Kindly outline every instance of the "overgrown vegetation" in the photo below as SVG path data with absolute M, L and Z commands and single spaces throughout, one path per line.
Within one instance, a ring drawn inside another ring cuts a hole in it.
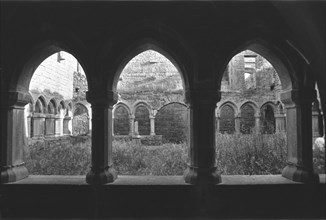
M 218 134 L 217 139 L 216 160 L 219 171 L 222 175 L 256 175 L 279 174 L 286 165 L 286 138 L 284 134 L 264 135 L 228 135 Z M 114 166 L 119 175 L 182 175 L 186 168 L 187 154 L 187 148 L 185 144 L 164 144 L 160 146 L 138 146 L 129 141 L 113 141 L 113 156 Z M 65 146 L 45 144 L 41 142 L 37 142 L 32 145 L 26 155 L 28 169 L 31 174 L 38 175 L 85 175 L 89 170 L 91 158 L 90 141 L 81 143 L 75 140 L 71 144 Z M 314 150 L 314 163 L 315 171 L 319 173 L 325 173 L 325 153 L 319 150 Z

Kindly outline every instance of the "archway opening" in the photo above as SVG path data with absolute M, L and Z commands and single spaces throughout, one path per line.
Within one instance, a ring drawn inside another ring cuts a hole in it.
M 186 167 L 186 158 L 187 156 L 185 143 L 187 138 L 186 135 L 186 115 L 185 110 L 183 81 L 177 67 L 166 57 L 155 50 L 150 49 L 142 52 L 131 59 L 124 67 L 121 73 L 117 86 L 117 92 L 119 96 L 118 102 L 114 107 L 114 129 L 113 156 L 115 167 L 120 175 L 181 175 Z M 119 103 L 123 103 L 126 108 L 122 107 Z M 127 107 L 130 111 L 128 115 Z
M 126 107 L 122 105 L 118 105 L 120 106 L 117 106 L 114 112 L 114 135 L 118 136 L 121 135 L 129 135 L 130 131 L 129 120 L 129 115 L 128 111 Z
M 229 62 L 224 72 L 221 83 L 221 101 L 217 103 L 216 114 L 216 148 L 218 168 L 223 175 L 251 175 L 280 174 L 286 165 L 287 156 L 286 141 L 286 115 L 280 98 L 280 94 L 282 90 L 281 80 L 276 69 L 267 59 L 260 54 L 250 50 L 244 50 L 233 57 Z M 283 81 L 287 80 L 286 74 L 282 73 Z M 290 87 L 289 82 L 285 86 Z
M 88 89 L 86 77 L 83 69 L 77 60 L 74 56 L 64 51 L 60 51 L 49 56 L 37 67 L 32 76 L 29 86 L 29 93 L 32 98 L 33 105 L 25 116 L 27 119 L 27 145 L 25 151 L 25 161 L 30 174 L 35 175 L 85 175 L 90 166 L 90 154 L 91 140 L 89 124 L 89 117 L 90 113 L 88 108 L 80 104 L 82 102 L 89 106 L 86 100 L 85 94 Z

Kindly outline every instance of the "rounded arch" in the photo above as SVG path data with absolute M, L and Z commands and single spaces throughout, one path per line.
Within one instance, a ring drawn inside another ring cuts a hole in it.
M 130 115 L 132 114 L 131 109 L 128 104 L 128 103 L 121 101 L 120 101 L 114 105 L 112 114 L 114 117 L 115 110 L 118 108 L 122 106 L 123 107 L 127 110 L 129 116 Z
M 179 104 L 187 108 L 188 108 L 188 105 L 182 102 L 175 102 L 177 101 L 173 102 L 166 103 L 158 108 L 157 111 L 157 112 L 161 110 L 163 108 L 169 105 L 174 104 Z
M 100 63 L 102 64 L 102 68 L 104 72 L 112 72 L 115 74 L 108 75 L 107 84 L 107 90 L 116 91 L 117 84 L 120 76 L 123 69 L 130 60 L 138 54 L 147 50 L 153 50 L 161 54 L 171 61 L 178 71 L 182 79 L 184 89 L 187 90 L 191 84 L 189 76 L 192 72 L 193 65 L 191 53 L 185 48 L 189 48 L 183 44 L 187 42 L 181 39 L 177 32 L 168 27 L 163 24 L 153 24 L 146 21 L 142 21 L 124 28 L 120 33 L 120 34 L 113 37 L 106 46 L 104 46 L 101 55 Z M 108 59 L 112 62 L 107 62 Z
M 133 105 L 132 110 L 132 114 L 135 115 L 137 108 L 141 106 L 145 107 L 148 111 L 150 116 L 154 116 L 153 115 L 152 107 L 145 101 L 139 100 L 140 101 L 136 101 Z

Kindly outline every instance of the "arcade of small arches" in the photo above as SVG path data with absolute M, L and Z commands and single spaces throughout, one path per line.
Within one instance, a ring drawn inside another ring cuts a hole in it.
M 283 109 L 283 105 L 279 102 L 273 102 L 269 101 L 264 103 L 260 105 L 252 101 L 246 101 L 238 105 L 237 105 L 231 101 L 227 101 L 222 103 L 218 103 L 216 110 L 216 131 L 221 133 L 234 134 L 247 134 L 251 133 L 262 134 L 269 134 L 285 132 L 286 126 L 286 117 L 285 113 Z
M 59 100 L 55 97 L 45 98 L 47 97 L 42 95 L 36 96 L 31 93 L 31 98 L 29 104 L 25 108 L 25 112 L 26 136 L 30 138 L 41 138 L 45 137 L 48 138 L 61 136 L 68 135 L 75 135 L 86 134 L 90 133 L 91 129 L 91 125 L 90 106 L 87 102 L 82 103 L 82 102 L 73 103 L 72 101 L 63 100 Z

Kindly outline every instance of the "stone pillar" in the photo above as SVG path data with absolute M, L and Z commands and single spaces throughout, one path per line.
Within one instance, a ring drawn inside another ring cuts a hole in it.
M 148 117 L 150 118 L 150 135 L 154 136 L 155 134 L 155 117 L 153 116 Z
M 188 133 L 189 141 L 189 160 L 188 167 L 184 174 L 185 183 L 198 184 L 216 184 L 221 182 L 221 178 L 217 172 L 217 169 L 215 159 L 215 110 L 216 104 L 220 99 L 220 93 L 216 90 L 206 90 L 203 88 L 201 89 L 186 91 L 186 96 L 189 106 L 188 111 L 189 135 Z
M 91 103 L 92 113 L 92 144 L 91 148 L 92 152 L 91 157 L 91 169 L 86 177 L 86 182 L 90 184 L 103 184 L 113 182 L 117 177 L 116 172 L 113 167 L 112 154 L 112 139 L 113 141 L 112 132 L 112 111 L 113 105 L 118 101 L 118 96 L 115 92 L 109 91 L 88 91 L 86 94 L 87 101 Z
M 31 133 L 31 137 L 44 137 L 45 131 L 45 115 L 40 113 L 33 113 L 32 120 L 32 128 L 33 128 Z
M 314 95 L 315 97 L 314 90 L 308 91 L 291 90 L 283 93 L 281 93 L 281 101 L 285 104 L 286 112 L 286 120 L 287 142 L 287 165 L 282 172 L 282 176 L 291 180 L 299 182 L 319 182 L 319 175 L 313 172 L 312 151 L 312 130 L 311 105 Z
M 130 115 L 129 118 L 130 130 L 129 134 L 130 136 L 134 136 L 134 122 L 135 116 L 134 115 Z
M 219 128 L 219 124 L 220 116 L 216 116 L 215 119 L 215 132 L 216 134 L 219 133 L 220 129 Z
M 48 137 L 53 137 L 55 134 L 55 116 L 50 114 L 48 114 L 47 116 L 46 114 L 45 121 L 45 136 Z
M 276 126 L 275 131 L 277 133 L 281 133 L 285 132 L 285 126 L 286 128 L 285 122 L 286 118 L 284 114 L 280 112 L 281 113 L 276 113 L 274 117 L 275 117 L 275 128 Z
M 312 114 L 312 126 L 313 138 L 316 138 L 322 136 L 320 135 L 319 122 L 319 113 L 318 111 L 314 111 L 313 109 Z
M 240 134 L 241 132 L 240 131 L 240 127 L 241 123 L 240 122 L 241 116 L 240 115 L 236 115 L 235 118 L 235 134 Z
M 112 136 L 114 136 L 114 114 L 112 114 L 112 130 L 111 128 L 112 132 Z
M 66 135 L 70 135 L 72 134 L 72 130 L 73 129 L 69 128 L 70 127 L 69 124 L 71 124 L 72 118 L 69 116 L 65 116 L 63 119 L 63 134 Z
M 7 131 L 6 136 L 3 136 L 7 139 L 0 141 L 4 144 L 1 149 L 1 160 L 0 164 L 1 176 L 1 183 L 14 182 L 22 179 L 28 177 L 28 172 L 25 166 L 23 159 L 23 154 L 24 148 L 27 143 L 25 135 L 25 127 L 24 110 L 24 106 L 28 103 L 30 99 L 30 95 L 28 93 L 18 92 L 8 92 L 7 97 L 7 103 L 0 103 L 3 105 L 7 106 L 7 120 L 1 123 L 6 123 Z
M 61 116 L 57 115 L 56 117 L 55 115 L 55 136 L 62 136 L 63 134 L 63 118 Z
M 260 114 L 255 114 L 255 132 L 256 134 L 260 134 L 261 132 L 261 130 L 260 125 L 261 127 L 260 122 L 260 116 L 261 118 Z

